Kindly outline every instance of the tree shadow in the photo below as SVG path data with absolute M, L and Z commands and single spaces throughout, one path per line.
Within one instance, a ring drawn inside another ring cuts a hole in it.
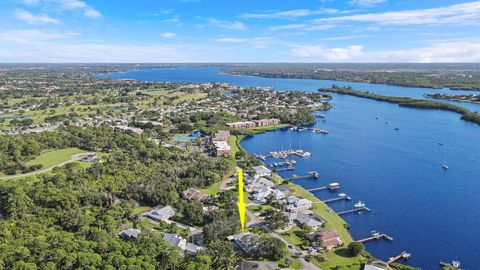
M 342 257 L 348 258 L 355 257 L 351 255 L 347 248 L 339 248 L 334 251 L 335 254 Z

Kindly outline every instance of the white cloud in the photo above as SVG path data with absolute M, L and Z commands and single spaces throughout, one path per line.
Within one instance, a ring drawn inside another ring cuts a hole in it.
M 217 42 L 232 43 L 240 43 L 248 41 L 246 39 L 238 38 L 217 38 L 216 40 Z
M 281 19 L 288 19 L 304 17 L 322 14 L 333 14 L 341 12 L 340 10 L 328 8 L 321 8 L 316 10 L 302 9 L 291 10 L 283 11 L 272 11 L 260 13 L 244 13 L 239 16 L 243 18 L 254 19 L 272 19 L 276 18 Z
M 353 5 L 365 7 L 371 7 L 376 6 L 383 3 L 387 2 L 387 0 L 352 0 L 348 2 L 348 4 Z
M 344 48 L 327 48 L 322 45 L 295 45 L 290 52 L 292 56 L 313 61 L 321 60 L 322 61 L 330 61 L 335 62 L 348 61 L 362 55 L 363 51 L 363 46 L 358 45 L 354 45 L 348 46 Z
M 85 2 L 81 0 L 21 0 L 21 2 L 27 5 L 38 5 L 42 4 L 50 8 L 54 8 L 62 10 L 78 10 L 82 12 L 84 16 L 93 18 L 101 16 L 101 13 L 93 7 Z
M 228 29 L 239 30 L 244 30 L 248 28 L 242 22 L 236 21 L 230 21 L 220 20 L 212 18 L 208 18 L 207 21 L 210 25 L 222 28 Z
M 289 30 L 293 30 L 312 31 L 325 30 L 329 29 L 334 28 L 334 25 L 330 24 L 309 25 L 304 24 L 288 24 L 286 25 L 272 26 L 268 28 L 271 31 Z
M 356 22 L 367 22 L 378 23 L 384 25 L 409 25 L 432 24 L 463 24 L 478 23 L 480 20 L 480 1 L 477 1 L 436 8 L 410 10 L 386 12 L 382 13 L 373 13 L 326 18 L 320 18 L 311 21 L 316 22 L 350 21 Z
M 70 38 L 75 36 L 75 33 L 54 33 L 36 30 L 11 30 L 7 31 L 0 31 L 0 62 L 160 62 L 181 61 L 185 62 L 199 60 L 197 48 L 180 45 L 176 46 L 170 46 L 162 44 L 108 44 L 92 43 L 73 40 Z
M 328 48 L 322 45 L 294 45 L 288 55 L 295 57 L 295 61 L 320 62 L 318 61 L 335 62 L 417 62 L 428 63 L 435 62 L 439 63 L 444 62 L 480 62 L 480 42 L 446 42 L 432 44 L 424 47 L 398 50 L 365 51 L 363 46 L 359 45 L 352 45 L 344 47 L 332 48 Z
M 171 38 L 176 36 L 176 33 L 172 32 L 165 32 L 160 35 L 164 38 Z
M 40 15 L 34 15 L 24 10 L 17 10 L 15 13 L 16 18 L 25 22 L 29 24 L 53 24 L 58 23 L 58 20 L 51 18 L 47 15 L 46 14 Z

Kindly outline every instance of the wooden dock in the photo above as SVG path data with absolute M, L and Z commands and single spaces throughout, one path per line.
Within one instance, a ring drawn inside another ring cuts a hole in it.
M 330 187 L 326 186 L 322 186 L 322 187 L 313 188 L 311 189 L 307 189 L 307 191 L 312 192 L 322 190 L 328 189 Z
M 306 175 L 301 176 L 295 175 L 294 175 L 290 178 L 285 179 L 290 181 L 294 180 L 310 178 L 316 178 L 314 179 L 318 178 L 319 174 L 319 173 L 315 171 L 312 171 L 310 172 Z
M 411 254 L 405 251 L 402 252 L 402 253 L 397 256 L 389 258 L 389 261 L 386 263 L 390 264 L 397 261 L 401 259 L 408 259 L 411 255 Z
M 277 172 L 284 171 L 294 170 L 295 168 L 295 166 L 294 165 L 290 165 L 287 167 L 279 168 L 275 169 Z
M 388 234 L 380 233 L 372 233 L 372 235 L 373 236 L 362 239 L 356 241 L 359 242 L 363 243 L 376 240 L 384 239 L 388 241 L 393 241 L 393 237 L 386 235 Z
M 329 203 L 338 201 L 347 200 L 351 200 L 351 197 L 347 196 L 343 196 L 345 197 L 339 197 L 323 200 L 324 203 Z
M 267 166 L 274 167 L 279 167 L 287 165 L 288 166 L 293 166 L 297 163 L 295 161 L 287 160 L 280 162 L 275 162 L 266 164 Z
M 336 212 L 337 215 L 342 215 L 351 213 L 364 211 L 368 212 L 371 211 L 370 209 L 364 206 L 365 207 L 360 207 L 353 209 L 344 211 Z

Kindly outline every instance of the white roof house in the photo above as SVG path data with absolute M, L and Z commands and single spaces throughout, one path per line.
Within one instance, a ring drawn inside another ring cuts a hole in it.
M 270 176 L 272 172 L 271 171 L 271 170 L 264 166 L 255 166 L 251 168 L 253 169 L 255 173 L 255 177 L 261 177 Z
M 174 247 L 178 247 L 187 254 L 194 255 L 199 251 L 204 249 L 205 248 L 191 243 L 187 243 L 186 239 L 185 239 L 180 236 L 176 234 L 165 233 L 163 237 L 163 240 L 167 241 L 170 246 Z
M 285 201 L 286 205 L 285 210 L 292 212 L 302 211 L 310 209 L 312 206 L 312 201 L 309 200 L 304 198 L 300 198 L 293 196 L 289 196 Z
M 275 183 L 263 177 L 259 177 L 261 178 L 256 178 L 250 181 L 247 186 L 247 190 L 250 191 L 255 191 L 263 187 L 271 187 L 275 185 Z
M 166 221 L 172 217 L 176 213 L 174 209 L 170 206 L 165 206 L 165 207 L 157 209 L 153 209 L 150 211 L 142 215 L 144 216 L 155 221 Z
M 253 194 L 252 198 L 259 203 L 265 203 L 267 198 L 267 197 L 271 196 L 273 199 L 278 200 L 284 197 L 285 195 L 282 191 L 278 190 L 275 190 L 269 187 L 261 187 Z

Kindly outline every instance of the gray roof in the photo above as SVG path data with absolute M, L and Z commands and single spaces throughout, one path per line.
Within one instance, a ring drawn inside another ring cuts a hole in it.
M 141 232 L 141 230 L 132 228 L 126 230 L 124 230 L 119 233 L 119 235 L 123 238 L 137 238 L 138 236 Z
M 143 215 L 145 215 L 145 216 L 153 219 L 160 220 L 164 221 L 169 219 L 169 218 L 175 214 L 175 210 L 170 206 L 166 206 L 164 207 L 159 209 L 155 209 L 150 211 Z
M 170 246 L 179 246 L 183 239 L 179 236 L 175 234 L 165 233 L 163 237 L 163 241 L 164 240 L 168 242 Z

